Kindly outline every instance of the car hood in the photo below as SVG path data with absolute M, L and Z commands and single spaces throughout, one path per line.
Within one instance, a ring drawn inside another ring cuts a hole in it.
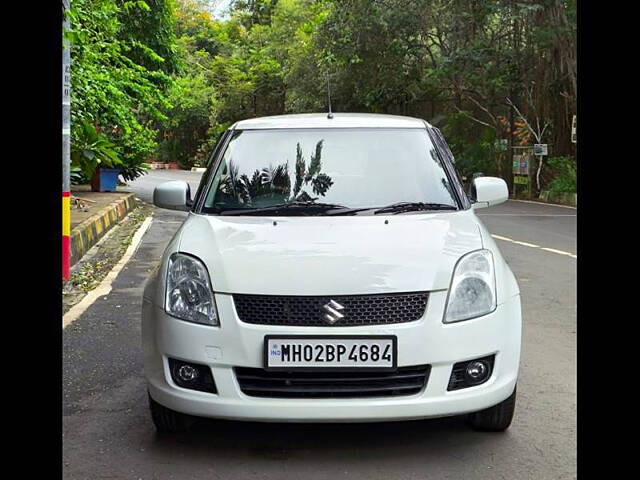
M 281 295 L 311 295 L 368 294 L 391 292 L 430 291 L 448 288 L 454 266 L 459 258 L 467 252 L 482 248 L 482 242 L 476 218 L 470 210 L 444 213 L 380 216 L 239 217 L 233 216 L 214 216 L 191 214 L 182 227 L 178 249 L 203 260 L 209 271 L 214 292 Z

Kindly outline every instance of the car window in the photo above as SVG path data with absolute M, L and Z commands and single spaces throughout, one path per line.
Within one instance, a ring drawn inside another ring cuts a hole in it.
M 460 195 L 463 199 L 466 207 L 470 205 L 469 201 L 469 197 L 466 192 L 467 188 L 466 188 L 459 171 L 455 163 L 455 159 L 453 154 L 441 131 L 436 127 L 431 127 L 430 131 L 432 134 L 432 138 L 438 150 L 445 160 L 449 162 L 451 174 L 455 175 L 457 181 L 455 185 Z
M 208 193 L 203 209 L 205 213 L 249 207 L 258 208 L 293 201 L 315 201 L 336 204 L 351 208 L 373 208 L 400 202 L 429 202 L 457 207 L 456 198 L 444 167 L 425 129 L 409 129 L 356 128 L 352 129 L 286 129 L 234 131 Z
M 218 151 L 224 143 L 229 131 L 227 130 L 221 134 L 213 149 L 212 153 L 207 161 L 207 168 L 205 172 L 202 176 L 198 188 L 194 197 L 193 196 L 194 205 L 197 204 L 205 188 L 208 183 L 214 167 L 213 162 L 215 158 Z

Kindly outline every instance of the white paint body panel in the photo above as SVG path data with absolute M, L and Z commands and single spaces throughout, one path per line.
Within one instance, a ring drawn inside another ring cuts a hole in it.
M 424 129 L 428 123 L 421 119 L 403 116 L 359 113 L 334 113 L 332 118 L 328 118 L 326 114 L 311 113 L 303 114 L 283 115 L 248 119 L 237 122 L 231 128 L 244 130 L 249 129 L 303 128 L 417 128 Z
M 440 290 L 448 289 L 454 264 L 464 253 L 482 248 L 478 227 L 471 211 L 462 212 L 384 216 L 242 217 L 231 216 L 191 215 L 183 227 L 179 249 L 203 260 L 209 270 L 214 291 L 219 292 L 278 295 L 337 295 Z
M 508 187 L 506 183 L 502 178 L 492 177 L 477 177 L 474 181 L 476 192 L 476 203 L 473 204 L 474 209 L 483 208 L 500 204 L 508 200 L 509 195 L 508 191 Z
M 517 380 L 521 342 L 521 313 L 519 291 L 515 278 L 488 232 L 472 210 L 456 212 L 378 216 L 328 217 L 222 217 L 191 214 L 169 244 L 158 270 L 153 272 L 145 289 L 142 324 L 145 370 L 151 396 L 160 403 L 177 411 L 207 417 L 262 421 L 312 422 L 348 422 L 401 420 L 456 415 L 480 410 L 499 403 L 512 393 Z M 240 392 L 232 367 L 263 367 L 263 341 L 266 334 L 284 334 L 397 335 L 398 366 L 429 364 L 433 367 L 425 389 L 416 395 L 387 398 L 320 399 L 282 399 L 250 397 Z M 402 324 L 354 327 L 289 327 L 245 324 L 237 318 L 231 293 L 318 295 L 421 291 L 431 291 L 425 314 L 420 320 Z M 175 250 L 193 254 L 204 261 L 210 273 L 221 324 L 219 328 L 180 321 L 165 314 L 163 304 L 167 258 Z M 494 253 L 498 306 L 494 313 L 450 325 L 442 322 L 448 290 L 455 263 L 464 254 L 480 248 L 488 248 Z M 218 391 L 216 395 L 180 388 L 172 382 L 168 369 L 168 356 L 211 366 Z M 489 381 L 479 386 L 448 392 L 447 386 L 453 363 L 493 354 L 497 355 L 494 371 Z

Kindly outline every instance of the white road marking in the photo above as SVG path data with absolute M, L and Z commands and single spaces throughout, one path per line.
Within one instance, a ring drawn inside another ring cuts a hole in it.
M 512 240 L 513 243 L 529 247 L 534 248 L 542 248 L 538 245 L 520 241 Z
M 542 250 L 561 255 L 569 256 L 577 259 L 577 255 L 564 251 L 546 247 L 542 247 L 538 245 L 520 241 L 515 240 L 510 238 L 492 234 L 492 237 L 496 239 L 516 244 L 524 246 L 531 248 L 538 248 Z
M 577 207 L 566 205 L 557 204 L 542 202 L 524 200 L 514 199 L 509 199 L 509 201 L 519 202 L 524 203 L 530 203 L 540 205 L 546 205 L 556 207 L 572 209 L 577 210 Z
M 558 254 L 563 255 L 571 256 L 573 258 L 577 258 L 577 256 L 568 252 L 563 251 L 551 248 L 541 247 L 541 250 L 543 250 Z
M 112 283 L 125 265 L 135 253 L 142 239 L 152 222 L 153 217 L 149 216 L 143 222 L 132 238 L 131 243 L 125 252 L 123 256 L 96 288 L 88 293 L 80 302 L 72 307 L 63 317 L 63 329 L 78 318 L 100 297 L 108 295 L 112 289 Z

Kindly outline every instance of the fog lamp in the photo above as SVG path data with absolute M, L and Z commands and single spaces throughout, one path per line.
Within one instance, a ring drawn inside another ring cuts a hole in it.
M 211 368 L 206 365 L 186 362 L 170 358 L 168 359 L 171 378 L 178 387 L 210 393 L 217 393 L 216 386 L 212 374 Z
M 466 379 L 470 384 L 474 384 L 479 383 L 485 380 L 490 370 L 488 364 L 484 361 L 477 360 L 469 362 L 465 370 L 465 375 Z
M 197 369 L 190 365 L 186 364 L 181 366 L 178 370 L 178 376 L 182 381 L 187 382 L 191 382 L 195 381 L 198 377 L 199 373 Z

